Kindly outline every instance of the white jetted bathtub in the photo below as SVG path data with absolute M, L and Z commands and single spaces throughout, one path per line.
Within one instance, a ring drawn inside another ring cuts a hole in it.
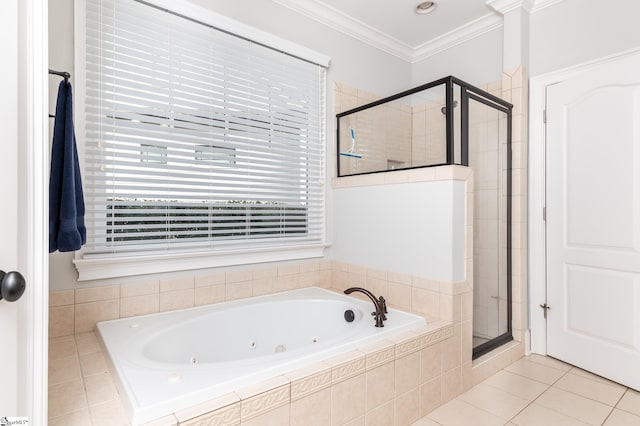
M 252 384 L 388 337 L 399 332 L 419 327 L 425 324 L 425 318 L 389 308 L 384 328 L 374 328 L 373 303 L 319 288 L 306 288 L 282 293 L 175 311 L 97 323 L 97 332 L 110 358 L 123 400 L 133 425 L 149 421 Z M 347 310 L 353 311 L 355 319 L 350 323 L 344 318 Z

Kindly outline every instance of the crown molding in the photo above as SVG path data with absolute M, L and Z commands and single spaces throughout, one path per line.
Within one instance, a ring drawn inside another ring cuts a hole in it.
M 536 0 L 486 0 L 486 5 L 492 8 L 498 12 L 503 15 L 514 10 L 519 9 L 523 9 L 530 14 L 535 5 Z
M 453 47 L 466 42 L 482 35 L 488 32 L 503 26 L 503 17 L 494 13 L 490 13 L 444 34 L 434 39 L 415 47 L 412 59 L 413 63 L 421 61 L 429 57 Z
M 529 13 L 533 13 L 558 3 L 564 0 L 487 0 L 486 4 L 499 13 L 490 13 L 420 45 L 414 47 L 376 29 L 319 0 L 271 0 L 276 3 L 369 45 L 410 63 L 415 63 L 455 46 L 464 43 L 502 26 L 504 14 L 520 8 Z
M 531 11 L 531 13 L 535 13 L 550 6 L 552 6 L 559 3 L 563 1 L 564 0 L 536 0 L 534 5 Z
M 312 0 L 272 0 L 272 1 L 336 30 L 408 62 L 412 62 L 414 50 L 413 47 L 370 26 L 320 1 Z
M 487 0 L 485 4 L 503 15 L 513 10 L 520 8 L 531 14 L 533 14 L 541 10 L 559 3 L 564 0 Z

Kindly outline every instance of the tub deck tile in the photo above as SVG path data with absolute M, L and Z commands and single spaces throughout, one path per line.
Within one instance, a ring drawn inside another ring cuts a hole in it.
M 323 389 L 331 387 L 332 377 L 331 369 L 327 369 L 319 373 L 314 374 L 298 380 L 291 382 L 291 400 L 296 401 L 304 397 Z
M 355 350 L 324 360 L 328 364 L 332 366 L 332 385 L 343 381 L 365 372 L 366 368 L 366 363 L 365 354 L 357 350 Z
M 383 340 L 367 346 L 359 350 L 366 354 L 366 369 L 370 370 L 376 367 L 384 364 L 395 359 L 395 346 L 394 342 L 387 340 Z
M 261 382 L 247 386 L 240 389 L 234 391 L 239 396 L 240 400 L 246 400 L 253 397 L 258 396 L 267 392 L 273 390 L 282 386 L 289 386 L 290 382 L 289 379 L 284 376 L 277 376 Z
M 173 415 L 169 415 L 143 424 L 142 426 L 178 426 L 178 419 Z
M 240 402 L 240 397 L 235 393 L 232 392 L 221 396 L 204 402 L 191 407 L 176 411 L 174 414 L 175 418 L 182 424 L 184 422 L 201 417 L 205 417 L 209 414 L 219 410 L 223 410 L 232 405 Z
M 240 405 L 241 411 L 241 421 L 244 422 L 264 414 L 277 408 L 290 404 L 290 386 L 287 381 L 287 384 L 245 399 L 241 399 Z
M 177 423 L 181 426 L 208 426 L 212 425 L 221 426 L 234 426 L 240 424 L 241 414 L 241 402 L 237 402 L 233 404 L 198 417 L 187 421 Z
M 420 335 L 412 331 L 408 331 L 399 334 L 395 336 L 390 337 L 389 340 L 395 342 L 395 357 L 398 358 L 416 351 L 420 349 L 421 342 L 420 341 Z

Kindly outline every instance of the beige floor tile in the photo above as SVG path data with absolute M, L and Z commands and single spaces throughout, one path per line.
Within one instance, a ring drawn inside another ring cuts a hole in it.
M 581 369 L 577 367 L 573 367 L 569 372 L 570 373 L 579 376 L 591 379 L 592 380 L 607 384 L 614 383 L 616 383 L 601 376 L 592 373 Z
M 108 373 L 99 373 L 101 374 L 92 375 L 85 378 L 85 386 L 88 403 L 89 405 L 93 405 L 113 400 L 117 400 L 119 396 L 110 374 Z
M 640 425 L 640 416 L 636 416 L 630 413 L 621 410 L 615 409 L 611 414 L 604 424 L 604 426 L 636 426 Z
M 441 425 L 433 420 L 432 420 L 427 417 L 423 417 L 411 425 L 412 426 L 441 426 Z
M 113 400 L 107 402 L 90 406 L 91 419 L 93 426 L 128 426 L 129 422 L 120 401 Z
M 579 376 L 569 373 L 559 379 L 553 386 L 606 404 L 611 406 L 615 406 L 621 398 L 625 392 L 626 388 L 614 382 L 608 382 L 596 381 L 585 377 Z
M 76 355 L 77 351 L 74 336 L 70 335 L 71 336 L 66 336 L 54 338 L 49 339 L 49 361 Z
M 87 354 L 101 351 L 100 345 L 94 332 L 87 332 L 89 333 L 76 334 L 75 337 L 78 353 L 79 355 L 83 355 Z
M 531 402 L 545 391 L 549 386 L 540 382 L 533 380 L 517 374 L 502 370 L 485 380 L 484 383 L 502 390 Z
M 556 359 L 552 357 L 539 355 L 537 354 L 533 354 L 525 358 L 525 359 L 550 367 L 567 372 L 574 368 L 573 366 Z
M 98 374 L 108 372 L 108 369 L 106 360 L 101 352 L 96 352 L 83 355 L 80 355 L 80 363 L 82 371 L 83 376 L 89 376 L 94 374 Z
M 616 407 L 617 408 L 629 412 L 638 416 L 640 416 L 640 392 L 630 389 L 628 389 Z
M 560 370 L 537 363 L 524 358 L 507 367 L 505 370 L 546 384 L 552 384 L 565 374 L 565 371 Z
M 586 423 L 596 425 L 601 425 L 610 413 L 613 408 L 600 402 L 594 401 L 576 394 L 552 387 L 551 387 L 536 400 L 536 404 L 544 406 L 548 408 Z
M 74 353 L 74 355 L 63 358 L 54 359 L 49 362 L 48 376 L 49 386 L 54 385 L 73 380 L 77 380 L 81 379 L 80 368 L 78 358 Z
M 54 418 L 85 409 L 87 405 L 82 379 L 55 385 L 49 386 L 48 395 L 48 418 Z
M 505 422 L 505 420 L 458 399 L 455 399 L 440 407 L 427 416 L 428 418 L 435 421 L 440 424 L 446 426 L 467 426 L 471 425 L 478 426 L 489 426 L 498 425 L 502 426 Z
M 88 409 L 85 409 L 71 413 L 63 415 L 59 417 L 53 418 L 48 420 L 48 426 L 86 426 L 91 425 L 90 415 Z
M 531 401 L 518 397 L 500 389 L 490 386 L 489 384 L 481 383 L 460 396 L 459 399 L 476 407 L 482 409 L 502 418 L 508 420 L 512 418 L 527 406 Z
M 534 403 L 530 405 L 511 421 L 516 425 L 521 426 L 584 426 L 587 424 L 580 421 L 543 406 Z

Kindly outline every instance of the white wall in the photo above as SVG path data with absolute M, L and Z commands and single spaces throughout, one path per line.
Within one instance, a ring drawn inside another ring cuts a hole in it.
M 469 41 L 439 53 L 413 65 L 411 81 L 414 87 L 450 75 L 457 77 L 471 84 L 478 86 L 500 80 L 503 69 L 503 29 L 500 27 Z
M 343 262 L 384 270 L 400 272 L 416 276 L 454 282 L 464 280 L 464 253 L 465 187 L 462 181 L 436 181 L 338 189 L 334 191 L 335 210 L 334 225 L 334 257 Z
M 73 29 L 74 5 L 73 0 L 49 0 L 49 68 L 59 71 L 69 71 L 72 75 L 71 82 L 74 83 L 73 71 L 74 67 L 74 36 Z M 77 278 L 77 271 L 71 262 L 74 253 L 63 253 L 57 252 L 50 255 L 49 271 L 50 283 L 50 288 L 54 290 L 74 288 Z M 49 112 L 54 115 L 58 88 L 61 78 L 57 76 L 49 76 Z M 50 140 L 53 134 L 53 119 L 50 119 Z
M 411 64 L 354 39 L 270 1 L 258 0 L 237 1 L 233 0 L 192 0 L 194 4 L 204 7 L 329 56 L 331 61 L 327 76 L 327 183 L 334 174 L 335 143 L 333 90 L 334 82 L 339 82 L 384 96 L 390 95 L 411 87 Z M 73 71 L 73 0 L 49 0 L 50 68 Z M 76 268 L 72 265 L 73 253 L 55 253 L 50 256 L 50 288 L 54 291 L 78 287 Z M 333 242 L 333 204 L 332 191 L 327 189 L 327 242 Z M 104 280 L 91 282 L 82 282 L 81 286 L 105 285 L 145 279 L 138 277 L 133 279 Z M 50 84 L 51 112 L 54 111 L 59 78 L 51 77 Z M 82 153 L 82 141 L 78 139 L 78 148 Z M 331 248 L 325 253 L 331 258 Z M 185 270 L 184 274 L 194 274 Z
M 595 0 L 565 0 L 532 15 L 530 25 L 530 77 L 535 76 L 640 46 L 640 0 L 608 0 L 604 2 Z

